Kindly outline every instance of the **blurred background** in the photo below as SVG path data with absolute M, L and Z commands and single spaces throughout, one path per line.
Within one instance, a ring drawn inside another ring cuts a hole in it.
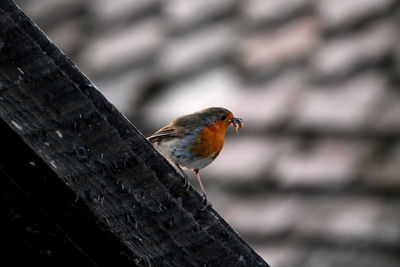
M 244 119 L 244 126 L 237 137 L 232 126 L 228 131 L 224 148 L 217 160 L 201 172 L 206 189 L 215 209 L 274 267 L 400 266 L 400 39 L 400 2 L 396 0 L 201 0 L 195 1 L 175 0 L 16 0 L 18 4 L 99 88 L 108 99 L 146 136 L 162 127 L 175 117 L 211 106 L 224 106 Z M 198 184 L 190 172 L 193 186 Z

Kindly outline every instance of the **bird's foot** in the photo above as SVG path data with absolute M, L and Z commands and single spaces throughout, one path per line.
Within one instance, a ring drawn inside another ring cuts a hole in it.
M 190 183 L 188 178 L 186 175 L 184 176 L 185 180 L 183 187 L 185 188 L 185 191 L 188 191 L 190 187 Z
M 212 203 L 207 200 L 207 197 L 205 193 L 203 195 L 202 193 L 203 199 L 202 204 L 205 203 L 204 207 L 201 208 L 201 210 L 204 210 L 208 207 L 212 207 Z

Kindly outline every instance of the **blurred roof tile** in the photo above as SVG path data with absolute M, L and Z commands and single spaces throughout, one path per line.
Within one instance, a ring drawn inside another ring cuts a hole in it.
M 244 38 L 239 47 L 239 58 L 245 68 L 256 72 L 265 70 L 270 71 L 299 58 L 304 57 L 313 49 L 317 42 L 318 38 L 317 24 L 314 18 L 309 17 L 296 20 L 288 25 L 282 26 L 275 31 L 264 34 L 255 33 L 251 34 L 248 38 Z
M 84 11 L 89 11 L 89 7 L 85 1 L 77 0 L 60 0 L 56 1 L 50 0 L 43 0 L 39 1 L 26 1 L 20 4 L 24 7 L 24 11 L 42 28 L 49 30 L 56 26 L 60 23 L 68 20 L 79 15 Z M 15 1 L 16 2 L 20 2 L 23 0 Z M 59 11 L 62 10 L 62 12 Z
M 348 183 L 354 178 L 363 155 L 365 151 L 365 145 L 358 143 L 348 141 L 336 140 L 327 140 L 323 141 L 319 141 L 313 148 L 308 151 L 298 150 L 288 151 L 281 155 L 279 155 L 273 168 L 273 172 L 278 182 L 284 186 L 300 186 L 304 187 L 327 186 L 342 186 Z
M 267 0 L 269 1 L 261 0 L 252 0 L 248 1 L 243 1 L 241 10 L 243 15 L 244 15 L 245 23 L 253 25 L 260 23 L 269 23 L 281 20 L 281 19 L 293 14 L 298 11 L 304 9 L 307 5 L 311 3 L 311 0 Z
M 229 198 L 225 203 L 221 204 L 221 214 L 233 227 L 243 234 L 255 234 L 258 236 L 271 236 L 284 233 L 293 227 L 296 222 L 296 217 L 301 208 L 303 208 L 299 202 L 297 197 L 287 197 L 283 198 L 278 196 L 279 197 L 270 197 L 246 199 L 233 199 Z M 250 221 L 249 218 L 253 218 Z
M 308 206 L 300 215 L 302 218 L 297 221 L 296 230 L 303 235 L 315 236 L 325 240 L 330 240 L 339 244 L 353 240 L 359 242 L 372 242 L 389 245 L 393 244 L 400 241 L 400 229 L 395 218 L 390 214 L 396 209 L 374 198 L 362 197 L 353 197 L 320 197 L 307 199 L 303 205 Z
M 387 189 L 400 189 L 400 181 L 399 177 L 400 173 L 400 143 L 393 146 L 393 150 L 384 160 L 380 161 L 369 162 L 368 166 L 362 169 L 363 171 L 361 175 L 363 180 L 362 182 L 368 185 L 376 188 Z
M 395 218 L 391 213 L 400 207 L 399 205 L 389 205 L 373 198 L 363 197 L 345 197 L 339 198 L 326 196 L 304 197 L 293 195 L 280 196 L 275 194 L 274 196 L 245 199 L 235 198 L 221 202 L 221 214 L 239 231 L 244 235 L 254 235 L 258 237 L 264 237 L 280 235 L 282 239 L 303 242 L 311 237 L 315 240 L 330 240 L 332 245 L 342 244 L 346 242 L 377 242 L 381 244 L 390 245 L 400 241 L 400 229 Z M 291 235 L 285 237 L 285 233 L 290 230 Z
M 349 73 L 357 68 L 362 68 L 364 65 L 378 62 L 392 50 L 395 43 L 396 33 L 397 32 L 392 21 L 386 20 L 373 25 L 370 27 L 360 32 L 354 32 L 350 35 L 343 37 L 333 39 L 321 44 L 320 49 L 315 52 L 312 56 L 312 63 L 315 74 L 324 77 L 334 76 L 334 77 Z
M 217 1 L 211 0 L 193 1 L 179 0 L 167 0 L 169 1 L 164 1 L 163 6 L 164 13 L 169 25 L 172 29 L 176 29 L 180 30 L 205 22 L 209 19 L 215 17 L 233 9 L 233 7 L 235 4 L 236 0 L 219 0 Z
M 284 266 L 310 267 L 336 267 L 338 266 L 355 267 L 353 266 L 362 267 L 383 266 L 388 267 L 397 267 L 399 264 L 396 256 L 388 250 L 376 250 L 372 248 L 366 243 L 358 243 L 357 245 L 350 248 L 345 246 L 338 246 L 334 248 L 321 246 L 316 248 L 309 248 L 309 251 L 303 251 L 304 255 L 301 259 L 301 264 L 289 265 Z M 300 247 L 293 249 L 301 249 Z M 339 238 L 335 237 L 333 238 L 337 239 Z
M 212 164 L 212 167 L 204 169 L 204 176 L 217 179 L 219 183 L 226 184 L 231 184 L 236 183 L 237 185 L 254 183 L 255 179 L 266 179 L 266 173 L 269 168 L 271 168 L 276 158 L 290 147 L 292 146 L 293 140 L 285 140 L 276 138 L 254 137 L 249 137 L 243 136 L 246 129 L 242 128 L 240 132 L 243 133 L 238 137 L 233 135 L 226 139 L 225 144 L 222 152 Z M 233 129 L 228 129 L 228 131 L 233 131 Z
M 92 6 L 93 10 L 103 24 L 106 22 L 111 20 L 116 23 L 117 20 L 125 20 L 140 14 L 140 13 L 145 12 L 150 9 L 159 4 L 160 4 L 160 0 L 134 0 L 136 1 L 128 0 L 115 0 L 111 1 L 105 0 L 90 0 L 94 2 Z
M 301 262 L 304 262 L 303 258 L 306 257 L 309 252 L 303 245 L 299 246 L 296 246 L 287 242 L 273 242 L 273 244 L 261 244 L 258 246 L 256 248 L 257 253 L 267 261 L 271 266 L 280 267 L 289 267 L 291 266 L 302 267 Z M 247 238 L 244 236 L 245 240 Z
M 334 28 L 345 27 L 358 22 L 371 16 L 375 14 L 391 8 L 396 0 L 350 0 L 352 1 L 344 0 L 320 0 L 316 2 L 316 9 L 320 17 L 320 21 L 323 28 Z
M 311 89 L 306 93 L 304 98 L 300 101 L 293 126 L 295 128 L 303 128 L 312 129 L 325 132 L 329 131 L 352 132 L 358 131 L 370 121 L 371 117 L 384 94 L 385 84 L 385 77 L 380 74 L 368 72 L 344 83 L 344 84 L 321 89 Z
M 163 39 L 162 24 L 161 26 L 158 20 L 146 20 L 132 27 L 102 35 L 98 38 L 93 40 L 85 49 L 81 55 L 81 64 L 86 72 L 90 75 L 101 75 L 105 73 L 109 70 L 117 69 L 121 65 L 125 66 L 128 65 L 133 64 L 137 61 L 143 60 L 143 58 L 154 56 L 154 53 L 161 43 Z
M 379 132 L 390 133 L 400 133 L 400 94 L 396 92 L 387 92 L 383 98 L 379 108 L 376 110 L 375 115 L 376 117 L 373 122 L 369 125 L 371 129 L 375 130 Z
M 136 107 L 134 104 L 143 92 L 144 87 L 140 86 L 145 82 L 146 75 L 139 71 L 130 71 L 132 72 L 123 73 L 117 76 L 112 79 L 107 79 L 103 81 L 98 82 L 97 85 L 101 91 L 104 96 L 121 112 L 126 116 L 135 112 Z
M 87 36 L 83 30 L 85 23 L 83 18 L 79 17 L 80 18 L 71 19 L 64 21 L 66 22 L 61 23 L 56 26 L 51 30 L 46 33 L 51 39 L 63 52 L 69 56 L 74 53 L 78 52 L 86 41 Z
M 197 31 L 191 34 L 171 39 L 167 42 L 165 47 L 161 52 L 159 64 L 160 71 L 168 78 L 171 76 L 183 75 L 183 74 L 199 68 L 204 65 L 210 62 L 213 62 L 226 56 L 234 43 L 235 37 L 233 28 L 231 24 L 224 23 L 215 25 L 211 28 L 207 28 L 206 30 Z
M 302 99 L 303 95 L 306 93 L 307 75 L 303 70 L 299 68 L 295 70 L 285 72 L 266 84 L 254 86 L 249 86 L 245 84 L 239 86 L 239 90 L 235 92 L 236 96 L 234 106 L 237 113 L 244 118 L 245 127 L 251 130 L 264 130 L 268 128 L 280 126 L 286 123 L 291 117 L 295 111 L 299 99 Z

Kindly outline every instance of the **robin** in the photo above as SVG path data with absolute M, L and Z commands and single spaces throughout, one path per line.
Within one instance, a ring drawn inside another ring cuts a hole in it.
M 212 107 L 190 114 L 178 117 L 169 124 L 151 135 L 148 139 L 162 155 L 175 164 L 175 165 L 185 178 L 185 188 L 189 183 L 188 178 L 181 167 L 193 170 L 198 181 L 202 192 L 203 200 L 207 203 L 204 208 L 212 204 L 207 201 L 207 197 L 199 174 L 199 170 L 209 165 L 219 155 L 224 143 L 225 134 L 227 127 L 231 124 L 235 127 L 238 134 L 238 129 L 242 127 L 242 119 L 234 116 L 231 111 L 220 107 Z

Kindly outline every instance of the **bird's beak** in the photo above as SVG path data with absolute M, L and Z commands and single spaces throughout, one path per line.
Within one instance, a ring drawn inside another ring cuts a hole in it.
M 232 123 L 236 130 L 238 136 L 238 129 L 242 128 L 243 127 L 242 118 L 235 117 L 231 119 L 230 122 Z

